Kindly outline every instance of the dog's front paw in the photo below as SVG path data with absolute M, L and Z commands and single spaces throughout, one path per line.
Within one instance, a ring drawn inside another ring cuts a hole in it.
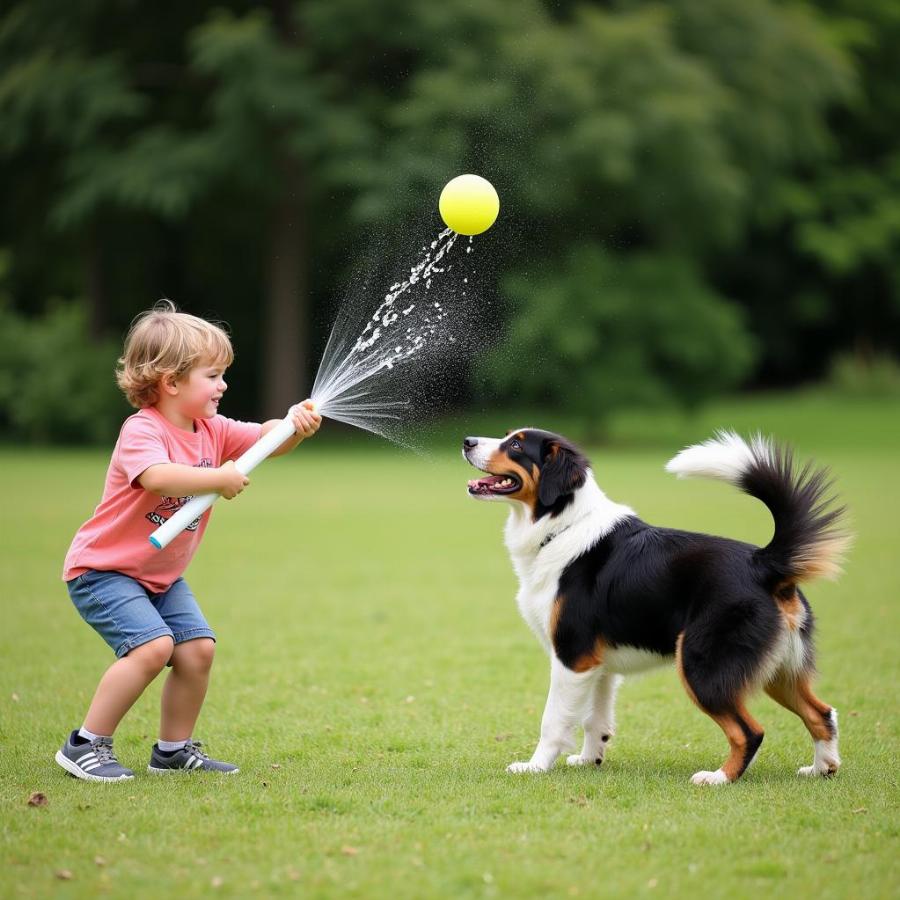
M 603 758 L 602 754 L 599 754 L 595 757 L 586 757 L 579 753 L 577 754 L 569 755 L 566 760 L 567 765 L 574 767 L 592 765 L 599 766 L 603 763 Z
M 522 773 L 542 773 L 547 771 L 547 769 L 537 764 L 530 762 L 515 762 L 507 766 L 506 772 L 517 774 Z
M 723 771 L 720 769 L 713 772 L 707 771 L 700 771 L 692 775 L 691 782 L 696 785 L 717 785 L 729 783 L 729 779 Z

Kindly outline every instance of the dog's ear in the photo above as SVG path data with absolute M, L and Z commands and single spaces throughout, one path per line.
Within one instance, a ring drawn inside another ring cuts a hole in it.
M 546 507 L 552 507 L 563 496 L 572 492 L 583 485 L 586 479 L 587 460 L 576 448 L 562 441 L 556 439 L 548 442 L 544 450 L 543 464 L 541 468 L 538 495 L 539 502 Z

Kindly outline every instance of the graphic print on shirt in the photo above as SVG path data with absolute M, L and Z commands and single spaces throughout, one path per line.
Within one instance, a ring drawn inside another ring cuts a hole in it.
M 160 502 L 153 511 L 146 514 L 145 518 L 157 527 L 165 524 L 169 517 L 179 510 L 182 506 L 191 500 L 194 496 L 179 497 L 162 497 Z M 213 459 L 203 458 L 193 467 L 213 468 Z M 194 531 L 198 528 L 202 515 L 186 526 L 185 531 Z

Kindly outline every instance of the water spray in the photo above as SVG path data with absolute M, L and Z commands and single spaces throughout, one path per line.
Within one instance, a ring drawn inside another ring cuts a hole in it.
M 440 335 L 446 313 L 440 301 L 413 300 L 409 294 L 422 285 L 429 291 L 433 279 L 445 271 L 445 260 L 460 235 L 471 236 L 485 232 L 496 220 L 499 210 L 499 198 L 492 185 L 480 176 L 468 174 L 451 179 L 440 195 L 439 211 L 448 228 L 422 250 L 426 253 L 404 279 L 394 284 L 355 342 L 349 348 L 342 340 L 336 322 L 325 349 L 311 394 L 313 410 L 325 417 L 341 421 L 386 437 L 381 423 L 401 420 L 399 413 L 410 401 L 380 401 L 368 381 L 382 372 L 388 372 L 425 353 L 431 342 Z M 161 526 L 150 535 L 150 543 L 160 550 L 209 509 L 220 495 L 214 492 L 192 497 Z M 245 476 L 295 434 L 290 410 L 286 417 L 235 461 L 235 468 Z

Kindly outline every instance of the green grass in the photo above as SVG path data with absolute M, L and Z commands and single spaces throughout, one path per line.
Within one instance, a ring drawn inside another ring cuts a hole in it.
M 69 780 L 51 760 L 67 729 L 78 724 L 110 654 L 75 612 L 57 575 L 69 539 L 98 499 L 109 451 L 0 451 L 6 493 L 0 569 L 5 615 L 0 637 L 0 800 L 2 811 L 1 895 L 12 897 L 274 895 L 383 897 L 716 896 L 895 897 L 897 836 L 897 511 L 900 506 L 900 409 L 813 396 L 753 399 L 709 410 L 695 420 L 636 418 L 617 424 L 612 444 L 591 454 L 601 486 L 651 521 L 766 542 L 772 526 L 761 505 L 720 484 L 674 481 L 661 466 L 682 443 L 721 425 L 771 429 L 833 467 L 859 536 L 843 579 L 808 589 L 819 620 L 820 695 L 840 710 L 844 766 L 836 780 L 800 781 L 794 771 L 811 761 L 811 745 L 800 721 L 764 697 L 750 706 L 768 732 L 757 762 L 737 785 L 713 790 L 690 785 L 691 773 L 721 763 L 727 747 L 719 729 L 692 707 L 671 669 L 628 680 L 620 693 L 618 733 L 601 771 L 558 768 L 546 776 L 508 776 L 503 767 L 533 750 L 547 686 L 547 660 L 514 608 L 515 580 L 500 540 L 504 509 L 470 502 L 463 489 L 470 472 L 455 451 L 460 433 L 483 433 L 484 416 L 445 432 L 451 443 L 429 460 L 361 439 L 346 447 L 324 438 L 259 469 L 247 494 L 220 507 L 188 577 L 220 639 L 213 683 L 197 732 L 217 755 L 240 762 L 242 774 L 230 780 L 184 776 L 159 781 L 143 774 L 158 717 L 159 683 L 150 687 L 116 735 L 119 757 L 140 773 L 129 785 L 104 786 Z M 27 806 L 33 790 L 47 794 L 47 807 Z

